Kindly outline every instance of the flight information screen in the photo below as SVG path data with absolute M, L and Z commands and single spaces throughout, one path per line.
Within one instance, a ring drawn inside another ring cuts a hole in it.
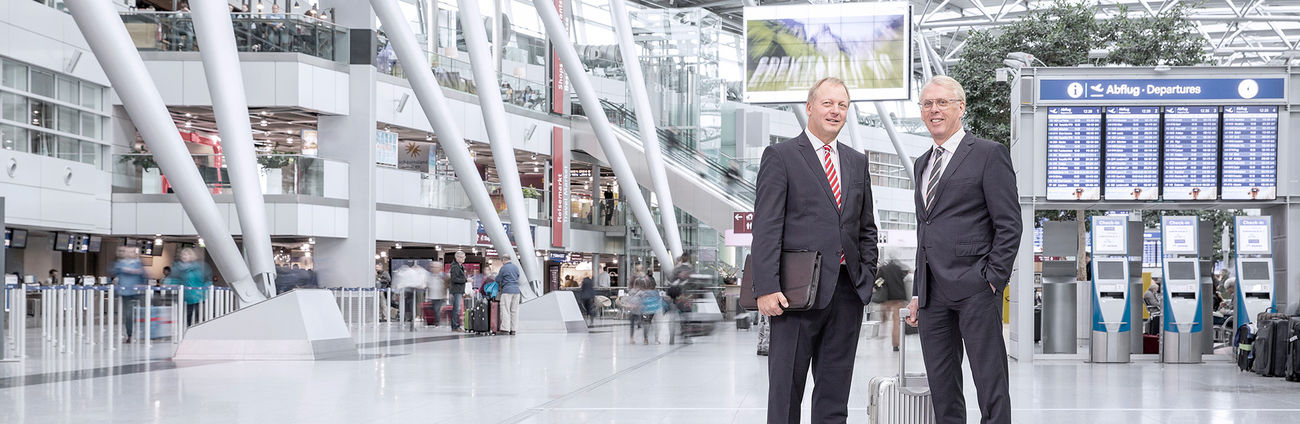
M 1051 107 L 1048 111 L 1047 150 L 1047 200 L 1100 200 L 1101 124 L 1101 107 Z
M 1154 200 L 1158 199 L 1159 171 L 1158 166 L 1159 162 L 1160 118 L 1158 107 L 1107 107 L 1105 125 L 1105 170 L 1104 199 L 1109 200 Z
M 1227 200 L 1271 200 L 1276 198 L 1276 188 L 1278 120 L 1278 106 L 1230 106 L 1224 108 L 1223 119 L 1223 166 L 1222 199 Z
M 1163 200 L 1216 200 L 1218 192 L 1218 162 L 1219 108 L 1212 106 L 1179 106 L 1165 108 L 1164 124 Z

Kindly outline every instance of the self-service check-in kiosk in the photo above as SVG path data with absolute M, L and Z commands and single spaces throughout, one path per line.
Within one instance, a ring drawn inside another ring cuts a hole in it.
M 1092 249 L 1093 253 L 1092 268 L 1092 323 L 1090 361 L 1097 363 L 1126 363 L 1130 361 L 1132 345 L 1132 309 L 1130 287 L 1128 245 L 1128 224 L 1126 216 L 1093 216 L 1092 221 Z
M 1235 296 L 1235 322 L 1237 326 L 1254 322 L 1259 313 L 1275 308 L 1274 271 L 1272 257 L 1272 241 L 1271 218 L 1266 216 L 1260 217 L 1236 217 L 1236 244 L 1237 288 Z
M 1162 268 L 1164 277 L 1161 343 L 1161 361 L 1168 363 L 1201 363 L 1203 339 L 1202 332 L 1201 272 L 1198 253 L 1198 219 L 1193 216 L 1166 216 L 1161 219 L 1163 246 Z

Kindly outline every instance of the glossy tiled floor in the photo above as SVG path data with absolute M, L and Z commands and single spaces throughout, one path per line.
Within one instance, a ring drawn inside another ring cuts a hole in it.
M 629 345 L 626 325 L 609 321 L 582 335 L 543 334 L 485 337 L 465 336 L 448 332 L 445 327 L 406 332 L 384 327 L 357 332 L 363 355 L 359 360 L 306 362 L 175 362 L 168 360 L 171 344 L 128 345 L 108 354 L 97 348 L 73 353 L 55 353 L 30 334 L 29 357 L 21 362 L 0 364 L 0 423 L 174 422 L 179 423 L 367 423 L 762 423 L 766 392 L 765 359 L 754 355 L 756 332 L 737 331 L 729 325 L 691 345 Z M 1011 363 L 1013 413 L 1016 423 L 1300 423 L 1300 384 L 1242 373 L 1225 360 L 1198 365 L 1165 365 L 1148 362 L 1120 365 L 1094 365 L 1068 361 L 1039 362 L 1034 365 Z M 850 407 L 850 422 L 866 422 L 867 383 L 872 376 L 896 373 L 897 359 L 886 339 L 866 339 L 861 342 Z M 974 409 L 973 388 L 967 387 L 968 405 Z

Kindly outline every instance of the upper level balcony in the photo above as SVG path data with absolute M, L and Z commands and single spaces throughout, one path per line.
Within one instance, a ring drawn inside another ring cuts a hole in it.
M 342 63 L 348 63 L 349 33 L 347 29 L 315 17 L 299 14 L 269 13 L 231 13 L 237 48 L 239 52 L 267 52 L 300 53 Z M 193 21 L 188 12 L 158 12 L 132 11 L 120 15 L 136 47 L 142 51 L 198 51 Z

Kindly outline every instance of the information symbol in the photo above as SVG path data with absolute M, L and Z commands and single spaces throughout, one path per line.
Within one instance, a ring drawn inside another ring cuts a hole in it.
M 1238 92 L 1241 97 L 1245 99 L 1250 99 L 1256 96 L 1259 91 L 1258 83 L 1252 79 L 1246 79 L 1241 82 L 1238 87 Z
M 1067 94 L 1072 98 L 1078 98 L 1083 95 L 1084 89 L 1083 85 L 1078 82 L 1071 82 L 1067 87 Z

